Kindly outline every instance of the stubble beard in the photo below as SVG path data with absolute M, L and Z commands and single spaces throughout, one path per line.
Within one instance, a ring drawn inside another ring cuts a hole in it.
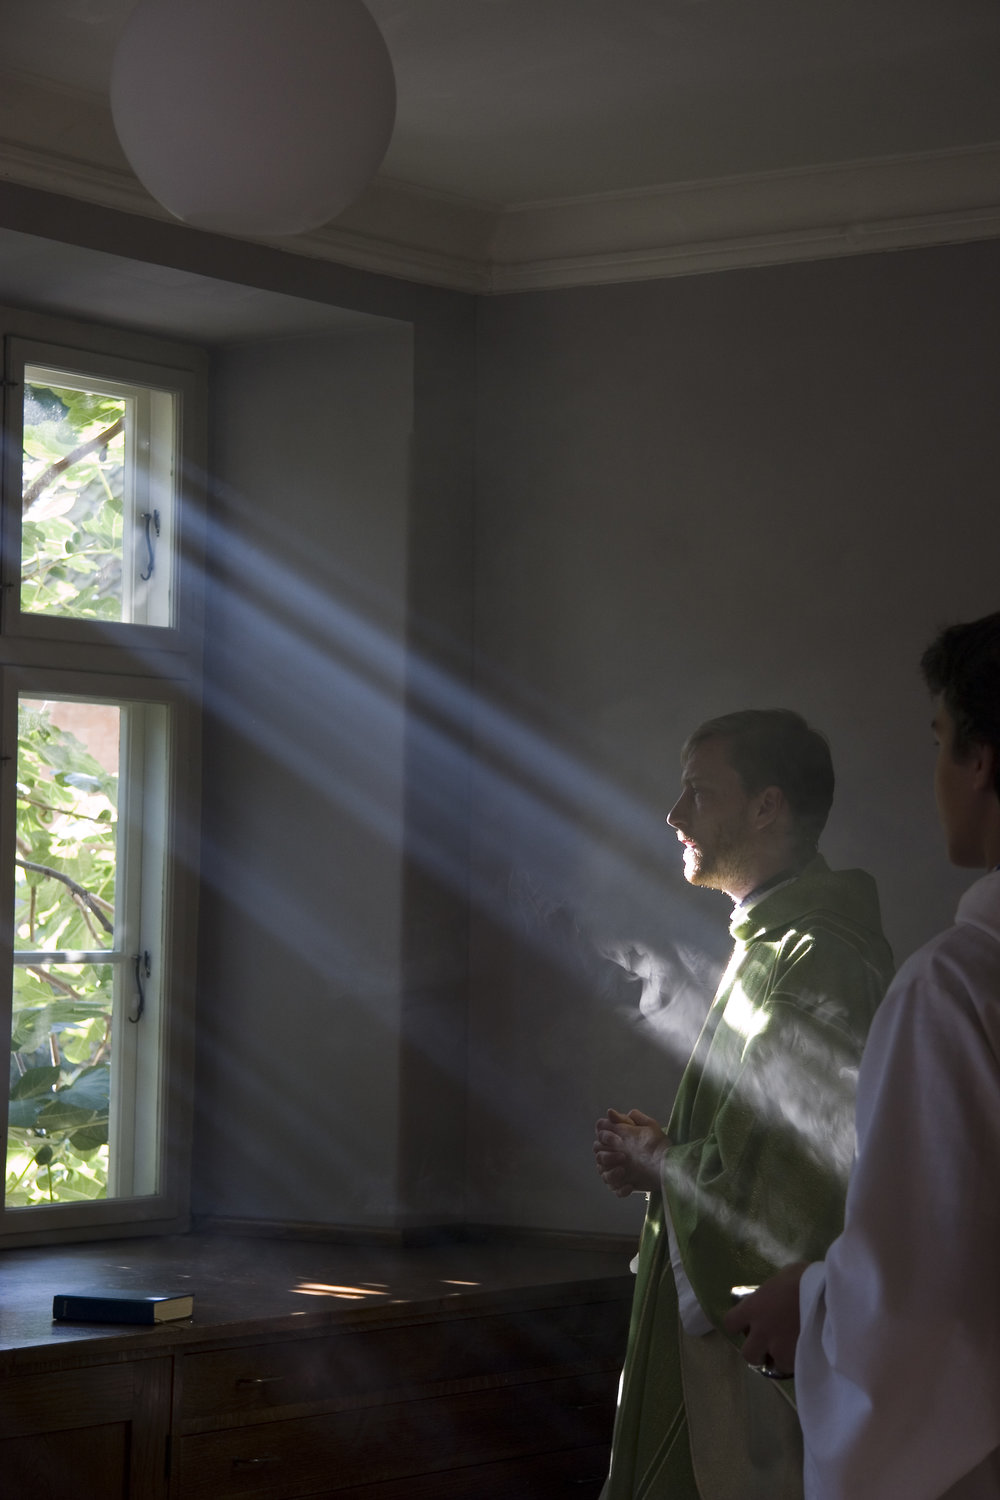
M 747 851 L 740 840 L 730 837 L 720 837 L 713 848 L 707 850 L 698 844 L 693 848 L 685 845 L 684 856 L 684 870 L 685 878 L 689 884 L 730 893 L 732 888 L 742 888 L 747 882 Z

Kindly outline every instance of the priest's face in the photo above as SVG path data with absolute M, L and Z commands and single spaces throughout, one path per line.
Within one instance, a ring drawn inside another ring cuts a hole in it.
M 967 868 L 981 867 L 988 862 L 985 851 L 985 805 L 992 793 L 992 760 L 985 746 L 972 746 L 967 754 L 959 754 L 955 747 L 955 727 L 952 715 L 942 700 L 938 698 L 932 723 L 937 749 L 934 780 L 935 798 L 947 845 L 948 857 L 954 865 Z M 984 756 L 988 757 L 988 765 L 984 773 Z
M 713 736 L 695 746 L 683 767 L 681 795 L 667 816 L 684 847 L 684 874 L 689 883 L 727 892 L 736 899 L 748 894 L 758 882 L 754 874 L 755 850 L 753 835 L 754 810 L 739 774 L 729 761 L 725 738 Z

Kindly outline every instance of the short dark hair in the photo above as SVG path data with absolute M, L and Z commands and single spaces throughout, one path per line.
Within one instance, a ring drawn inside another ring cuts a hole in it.
M 785 709 L 747 709 L 708 720 L 690 735 L 682 749 L 682 760 L 686 760 L 698 744 L 713 738 L 725 739 L 730 762 L 739 775 L 746 792 L 751 795 L 768 786 L 777 786 L 785 796 L 793 817 L 798 841 L 802 847 L 814 848 L 826 823 L 834 795 L 835 778 L 829 746 L 824 736 L 809 726 L 801 714 Z
M 975 745 L 989 745 L 995 752 L 994 787 L 1000 798 L 1000 611 L 972 622 L 953 625 L 943 630 L 924 652 L 919 665 L 931 693 L 941 696 L 954 724 L 953 749 L 957 759 L 967 758 Z

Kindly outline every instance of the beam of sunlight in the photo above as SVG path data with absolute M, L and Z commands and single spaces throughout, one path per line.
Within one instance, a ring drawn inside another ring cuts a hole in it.
M 388 1289 L 384 1287 L 342 1285 L 300 1281 L 295 1287 L 289 1288 L 292 1292 L 304 1295 L 330 1297 L 340 1300 L 358 1301 L 374 1297 L 382 1297 L 388 1295 Z
M 205 527 L 209 555 L 225 559 L 225 574 L 211 576 L 213 615 L 225 628 L 212 630 L 205 712 L 313 793 L 318 810 L 328 805 L 376 840 L 401 853 L 483 912 L 560 962 L 563 945 L 551 943 L 544 922 L 525 931 L 523 908 L 511 907 L 509 889 L 497 889 L 495 871 L 512 863 L 555 899 L 578 909 L 590 899 L 580 888 L 580 877 L 616 894 L 617 906 L 629 910 L 631 927 L 619 939 L 642 947 L 641 930 L 661 930 L 671 879 L 680 886 L 661 806 L 651 807 L 475 690 L 463 670 L 450 673 L 402 637 L 396 606 L 365 592 L 353 577 L 323 590 L 280 561 L 281 550 L 253 545 L 218 520 Z M 359 956 L 352 933 L 333 935 L 313 911 L 292 908 L 262 875 L 234 869 L 212 840 L 210 819 L 204 872 L 231 896 L 238 889 L 248 914 L 300 951 L 322 950 L 330 976 L 357 977 Z M 483 813 L 476 818 L 474 857 L 470 868 L 467 823 L 470 798 Z M 686 927 L 719 928 L 708 911 L 702 921 L 685 913 Z M 591 957 L 605 959 L 605 939 L 594 936 Z M 253 684 L 266 683 L 266 714 Z M 226 504 L 238 514 L 241 499 L 227 491 Z M 324 558 L 324 573 L 337 574 Z M 399 803 L 405 778 L 405 810 Z
M 335 557 L 232 489 L 209 479 L 213 514 L 200 516 L 209 608 L 204 688 L 205 742 L 214 756 L 199 850 L 208 921 L 239 917 L 229 932 L 256 933 L 261 948 L 294 955 L 297 983 L 329 1002 L 332 1019 L 321 1045 L 336 1046 L 336 1030 L 364 1030 L 366 1050 L 384 1041 L 388 1078 L 399 1054 L 398 1018 L 389 1001 L 423 982 L 394 945 L 377 941 L 369 924 L 338 916 L 337 891 L 373 866 L 391 905 L 413 867 L 478 916 L 582 986 L 624 1026 L 648 1026 L 650 1036 L 671 1062 L 685 1062 L 715 984 L 725 925 L 713 900 L 687 898 L 673 834 L 663 822 L 672 794 L 653 806 L 599 766 L 602 756 L 586 726 L 556 719 L 552 705 L 532 704 L 519 689 L 473 674 L 470 648 L 407 613 L 405 599 L 340 568 Z M 226 1028 L 242 1024 L 237 988 L 251 961 L 242 953 L 229 1014 L 217 1017 L 205 1006 L 200 1035 L 203 1055 L 226 1070 L 228 1089 L 262 1112 L 285 1142 L 301 1139 L 302 1099 L 287 1081 L 295 1075 L 294 1059 L 270 1069 L 265 1046 L 232 1050 Z M 304 1143 L 301 1180 L 358 1181 L 356 1213 L 381 1213 L 385 1189 L 356 1171 L 360 1118 L 338 1138 Z M 295 838 L 289 838 L 267 806 L 241 807 L 239 779 L 226 774 L 226 754 L 248 762 L 258 792 L 272 776 L 281 787 L 278 805 L 298 807 Z M 466 1080 L 467 1054 L 444 1029 L 427 1026 L 406 1040 L 460 1087 Z M 496 1059 L 476 1055 L 476 1086 L 482 1107 L 509 1115 L 514 1107 L 505 1070 Z M 240 1158 L 239 1126 L 213 1117 L 214 1161 Z M 273 1161 L 258 1163 L 262 1202 L 280 1191 L 289 1166 L 276 1145 Z M 275 997 L 274 1048 L 286 1047 L 279 1013 L 304 1014 L 305 1002 Z M 309 880 L 288 877 L 308 856 Z M 149 657 L 162 671 L 162 656 L 154 644 Z
M 769 1014 L 765 1007 L 753 1004 L 738 985 L 731 996 L 725 1012 L 724 1024 L 737 1031 L 745 1043 L 751 1042 L 766 1030 L 769 1022 Z
M 695 1203 L 700 1217 L 718 1224 L 732 1241 L 750 1246 L 771 1264 L 779 1265 L 801 1258 L 804 1246 L 795 1239 L 796 1232 L 810 1233 L 795 1205 L 803 1178 L 845 1190 L 855 1148 L 854 1105 L 858 1048 L 831 1007 L 816 1001 L 811 1011 L 786 1004 L 768 1016 L 737 986 L 720 1026 L 734 1029 L 746 1062 L 717 1117 L 719 1156 L 714 1172 L 702 1177 L 691 1172 L 681 1155 L 669 1154 L 665 1166 L 672 1189 L 682 1198 Z M 784 1163 L 785 1171 L 768 1180 L 752 1201 L 745 1194 L 742 1206 L 734 1206 L 733 1184 L 740 1178 L 742 1159 L 754 1140 L 768 1140 L 768 1160 Z M 761 1210 L 770 1202 L 780 1211 L 771 1216 L 787 1226 L 785 1238 L 774 1234 Z M 727 1080 L 732 1060 L 719 1065 Z

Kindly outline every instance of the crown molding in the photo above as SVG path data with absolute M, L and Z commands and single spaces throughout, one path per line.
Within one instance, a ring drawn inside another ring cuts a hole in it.
M 506 206 L 471 200 L 379 176 L 357 202 L 330 224 L 308 235 L 257 240 L 291 252 L 393 277 L 469 293 L 490 294 L 658 278 L 1000 237 L 1000 142 L 965 148 L 681 183 L 577 198 Z M 121 151 L 105 99 L 28 75 L 0 72 L 0 178 L 161 221 L 175 222 L 137 181 Z
M 1000 236 L 1000 142 L 966 148 L 848 162 L 668 185 L 651 189 L 511 207 L 499 214 L 491 250 L 493 291 L 498 292 L 674 276 L 972 240 Z
M 334 221 L 309 234 L 268 242 L 276 246 L 367 270 L 472 293 L 489 293 L 492 289 L 491 244 L 500 207 L 430 191 L 378 176 L 361 198 Z

